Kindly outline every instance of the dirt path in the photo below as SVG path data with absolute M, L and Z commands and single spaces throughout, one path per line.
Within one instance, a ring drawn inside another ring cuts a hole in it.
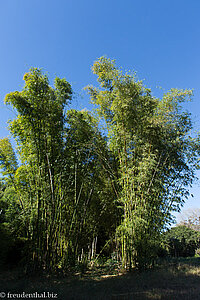
M 161 268 L 141 272 L 137 272 L 122 274 L 118 274 L 118 272 L 108 272 L 102 268 L 97 268 L 87 272 L 81 277 L 79 273 L 73 276 L 60 277 L 50 277 L 46 276 L 40 277 L 35 276 L 30 277 L 20 274 L 19 271 L 5 271 L 1 273 L 0 280 L 0 297 L 2 291 L 5 299 L 24 299 L 27 293 L 26 299 L 39 299 L 80 300 L 96 300 L 100 299 L 105 300 L 158 299 L 167 299 L 171 300 L 178 299 L 184 300 L 185 299 L 193 300 L 200 299 L 200 263 L 197 259 L 195 263 L 179 263 L 166 265 Z M 19 295 L 14 298 L 11 294 L 15 293 Z M 18 298 L 20 293 L 22 298 Z

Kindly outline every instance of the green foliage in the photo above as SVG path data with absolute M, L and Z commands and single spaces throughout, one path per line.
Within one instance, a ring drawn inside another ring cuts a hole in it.
M 93 257 L 96 252 L 96 243 L 97 237 L 103 231 L 106 239 L 113 235 L 117 220 L 117 211 L 113 200 L 114 196 L 113 184 L 110 172 L 112 164 L 105 138 L 99 132 L 97 121 L 92 115 L 85 111 L 68 110 L 66 115 L 65 111 L 72 97 L 71 85 L 64 79 L 55 78 L 55 88 L 50 87 L 47 76 L 37 69 L 31 69 L 29 73 L 24 74 L 25 86 L 21 92 L 14 92 L 7 95 L 4 102 L 13 106 L 18 113 L 17 118 L 9 123 L 10 130 L 17 142 L 20 167 L 16 165 L 15 155 L 10 143 L 7 139 L 1 141 L 0 147 L 1 151 L 1 164 L 4 170 L 4 176 L 9 175 L 11 179 L 3 195 L 2 202 L 4 206 L 3 213 L 8 223 L 11 232 L 28 239 L 29 247 L 29 260 L 33 262 L 33 267 L 54 270 L 58 267 L 62 267 L 75 264 L 78 259 L 81 264 L 84 257 Z M 100 250 L 104 245 L 104 240 L 97 244 Z
M 194 230 L 182 225 L 180 225 L 170 229 L 169 231 L 164 234 L 163 235 L 164 241 L 167 246 L 168 251 L 170 256 L 177 257 L 191 257 L 195 255 L 195 251 L 200 245 L 200 233 Z
M 31 245 L 30 260 L 31 258 L 36 266 L 54 269 L 58 258 L 61 253 L 63 245 L 62 237 L 64 226 L 64 215 L 61 219 L 61 212 L 63 204 L 63 195 L 61 191 L 62 164 L 60 162 L 63 153 L 64 143 L 65 120 L 64 111 L 66 104 L 70 101 L 72 92 L 70 85 L 65 79 L 55 79 L 55 90 L 50 86 L 46 75 L 43 75 L 41 71 L 37 69 L 32 69 L 24 75 L 25 85 L 23 91 L 8 94 L 5 99 L 5 103 L 13 106 L 18 113 L 17 118 L 10 123 L 9 127 L 18 144 L 18 151 L 21 162 L 20 168 L 14 168 L 12 186 L 16 191 L 21 203 L 21 210 L 18 216 L 22 216 L 21 220 Z M 7 154 L 7 160 L 9 159 Z
M 192 91 L 171 89 L 161 100 L 154 98 L 151 94 L 151 90 L 144 87 L 142 82 L 137 80 L 135 75 L 129 74 L 124 74 L 115 67 L 115 61 L 102 57 L 94 63 L 92 70 L 98 77 L 100 88 L 90 86 L 87 88 L 93 102 L 97 107 L 97 111 L 106 123 L 109 137 L 109 146 L 119 165 L 119 178 L 117 182 L 121 191 L 118 200 L 123 210 L 123 217 L 117 231 L 120 241 L 122 256 L 124 266 L 141 265 L 146 265 L 148 256 L 150 264 L 155 254 L 160 233 L 171 220 L 171 211 L 179 210 L 184 200 L 188 195 L 187 187 L 191 184 L 194 178 L 194 170 L 199 152 L 198 145 L 198 139 L 192 139 L 189 134 L 192 127 L 190 115 L 182 110 L 181 103 L 191 98 Z
M 7 137 L 5 138 L 0 140 L 0 165 L 3 170 L 3 175 L 8 175 L 12 177 L 14 175 L 17 168 L 17 162 L 16 157 L 11 144 Z
M 33 268 L 52 270 L 69 267 L 84 266 L 90 260 L 95 261 L 95 255 L 110 257 L 114 252 L 117 261 L 121 261 L 123 266 L 130 269 L 134 266 L 141 268 L 151 265 L 158 252 L 161 241 L 161 233 L 172 220 L 172 212 L 180 209 L 184 201 L 188 196 L 188 188 L 194 180 L 195 169 L 198 165 L 199 149 L 199 138 L 191 135 L 192 123 L 190 114 L 182 109 L 182 103 L 192 98 L 192 91 L 172 89 L 160 99 L 153 97 L 150 90 L 130 72 L 125 74 L 115 66 L 115 62 L 104 57 L 95 62 L 92 69 L 98 78 L 99 88 L 89 86 L 87 89 L 99 115 L 98 119 L 91 112 L 68 109 L 72 99 L 72 87 L 65 79 L 56 78 L 52 88 L 47 77 L 41 70 L 34 68 L 24 75 L 25 86 L 22 90 L 9 93 L 5 98 L 5 103 L 15 109 L 17 117 L 9 123 L 9 129 L 17 144 L 17 157 L 8 138 L 0 140 L 0 163 L 3 177 L 1 182 L 0 203 L 2 228 L 7 230 L 9 236 L 27 241 L 27 256 Z M 106 131 L 101 132 L 99 124 L 106 124 Z

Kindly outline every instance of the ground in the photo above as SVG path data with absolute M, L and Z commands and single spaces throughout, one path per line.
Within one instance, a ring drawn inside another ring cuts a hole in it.
M 79 273 L 63 276 L 49 276 L 45 275 L 41 276 L 25 275 L 16 269 L 2 271 L 0 277 L 0 297 L 2 296 L 6 299 L 14 299 L 14 293 L 18 294 L 22 294 L 21 298 L 19 295 L 15 296 L 15 299 L 26 299 L 25 298 L 25 293 L 33 295 L 26 296 L 29 299 L 36 299 L 40 296 L 44 296 L 48 299 L 71 300 L 96 300 L 100 299 L 105 300 L 158 299 L 167 299 L 171 300 L 178 299 L 184 300 L 185 299 L 193 300 L 200 299 L 200 256 L 199 258 L 183 259 L 168 261 L 152 269 L 144 271 L 122 272 L 119 270 L 103 266 L 94 268 L 87 271 L 83 274 Z

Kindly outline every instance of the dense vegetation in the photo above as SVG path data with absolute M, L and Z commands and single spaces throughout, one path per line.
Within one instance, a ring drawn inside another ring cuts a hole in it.
M 163 233 L 163 247 L 161 247 L 162 251 L 161 252 L 164 256 L 168 255 L 174 257 L 192 257 L 195 255 L 197 248 L 199 252 L 200 244 L 200 232 L 194 230 L 187 227 L 183 225 L 179 225 L 179 226 L 174 227 L 167 231 L 167 232 Z
M 49 84 L 47 76 L 37 69 L 32 69 L 24 75 L 25 85 L 22 91 L 13 92 L 5 96 L 5 103 L 13 107 L 17 115 L 16 119 L 9 122 L 9 129 L 17 144 L 16 153 L 8 138 L 0 140 L 0 161 L 2 170 L 0 202 L 1 206 L 1 223 L 0 232 L 4 245 L 3 249 L 12 244 L 13 250 L 21 249 L 25 257 L 24 263 L 28 268 L 49 270 L 66 269 L 91 261 L 100 256 L 113 257 L 122 264 L 123 269 L 149 266 L 158 254 L 163 232 L 172 221 L 172 213 L 178 210 L 189 195 L 188 190 L 194 179 L 199 156 L 199 137 L 192 136 L 192 122 L 190 113 L 184 111 L 182 103 L 191 99 L 192 91 L 172 89 L 160 99 L 153 97 L 150 89 L 146 88 L 133 74 L 124 74 L 115 66 L 115 62 L 103 57 L 93 64 L 93 71 L 97 76 L 99 87 L 87 86 L 87 90 L 96 109 L 95 113 L 70 109 L 73 94 L 71 86 L 65 79 L 56 78 L 53 87 Z M 1 257 L 10 259 L 11 255 L 2 250 Z

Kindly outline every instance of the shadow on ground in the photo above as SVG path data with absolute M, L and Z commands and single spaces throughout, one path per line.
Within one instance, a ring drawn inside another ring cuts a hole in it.
M 33 276 L 25 276 L 21 274 L 16 270 L 9 271 L 5 270 L 1 273 L 0 280 L 0 292 L 4 293 L 4 299 L 8 299 L 8 292 L 19 294 L 25 292 L 33 295 L 27 299 L 36 299 L 43 294 L 47 299 L 72 300 L 96 300 L 100 299 L 105 300 L 157 299 L 167 299 L 171 300 L 178 299 L 184 300 L 185 299 L 193 300 L 200 299 L 200 258 L 196 258 L 192 260 L 178 261 L 171 263 L 167 263 L 152 270 L 141 272 L 135 272 L 124 274 L 109 274 L 103 269 L 98 269 L 88 272 L 82 276 L 78 275 L 74 276 L 61 277 Z M 22 294 L 22 298 L 18 297 L 14 299 L 25 299 Z

